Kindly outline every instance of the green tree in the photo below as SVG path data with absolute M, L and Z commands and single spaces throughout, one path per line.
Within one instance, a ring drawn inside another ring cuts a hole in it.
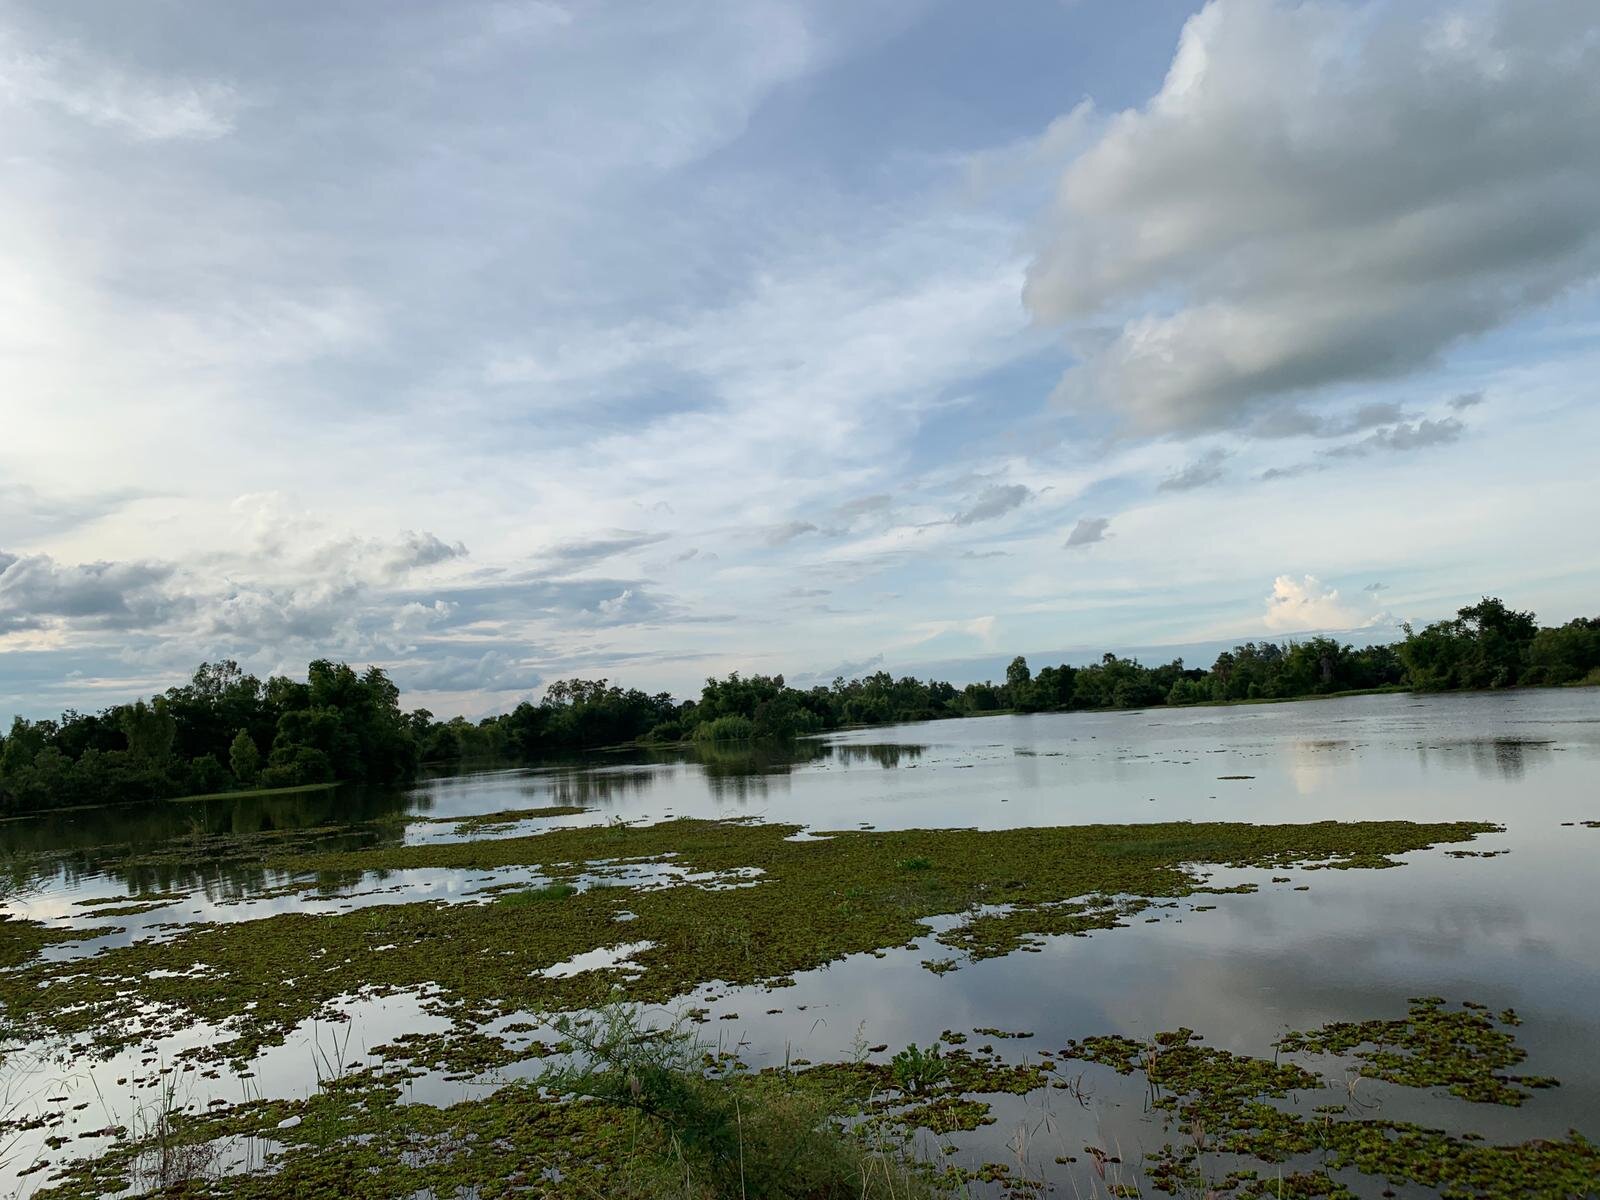
M 229 747 L 228 761 L 234 775 L 242 785 L 249 786 L 255 782 L 260 769 L 261 756 L 259 749 L 247 730 L 240 728 Z
M 135 758 L 149 762 L 161 762 L 170 756 L 178 727 L 163 698 L 158 697 L 149 703 L 141 700 L 122 708 L 119 714 L 119 725 L 127 741 L 128 752 Z

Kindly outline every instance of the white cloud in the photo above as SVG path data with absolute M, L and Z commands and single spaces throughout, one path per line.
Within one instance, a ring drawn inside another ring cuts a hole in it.
M 1214 0 L 1188 22 L 1165 83 L 1148 105 L 1107 118 L 1099 138 L 1066 169 L 1043 245 L 1030 270 L 1025 299 L 1040 321 L 1069 323 L 1084 360 L 1063 379 L 1059 395 L 1076 406 L 1112 409 L 1135 430 L 1190 432 L 1242 424 L 1276 396 L 1356 381 L 1402 376 L 1434 363 L 1455 341 L 1499 327 L 1600 272 L 1600 87 L 1600 45 L 1589 0 L 1485 1 L 1443 13 L 1433 5 Z
M 1344 601 L 1337 589 L 1326 587 L 1315 576 L 1307 575 L 1297 579 L 1288 575 L 1280 575 L 1275 579 L 1264 619 L 1267 629 L 1277 633 L 1353 629 L 1373 624 L 1379 617 L 1368 609 Z

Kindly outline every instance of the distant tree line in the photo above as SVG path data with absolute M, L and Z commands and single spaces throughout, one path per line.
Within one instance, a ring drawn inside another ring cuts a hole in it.
M 22 811 L 201 794 L 239 789 L 292 787 L 343 781 L 391 783 L 412 777 L 420 761 L 415 722 L 400 710 L 398 688 L 376 666 L 359 673 L 347 665 L 320 660 L 311 663 L 305 683 L 277 675 L 263 682 L 231 661 L 200 666 L 189 683 L 152 698 L 90 714 L 68 711 L 58 720 L 28 721 L 17 717 L 0 743 L 0 810 Z
M 422 762 L 527 761 L 562 752 L 635 742 L 716 742 L 805 735 L 850 725 L 890 723 L 1006 711 L 1098 710 L 1289 698 L 1378 689 L 1434 691 L 1600 682 L 1600 619 L 1580 618 L 1558 627 L 1540 628 L 1534 616 L 1488 597 L 1391 644 L 1357 647 L 1319 636 L 1302 641 L 1246 643 L 1220 654 L 1210 669 L 1187 668 L 1180 658 L 1154 667 L 1109 653 L 1088 667 L 1046 666 L 1034 674 L 1022 656 L 1011 661 L 1003 681 L 956 686 L 881 672 L 799 690 L 777 674 L 708 678 L 697 700 L 684 702 L 595 679 L 550 684 L 541 700 L 483 720 L 438 720 L 426 709 L 402 713 L 398 690 L 379 667 L 362 672 L 324 660 L 311 663 L 305 683 L 278 676 L 262 682 L 230 662 L 202 665 L 189 683 L 146 701 L 32 722 L 17 717 L 0 743 L 0 810 L 14 811 L 331 782 L 395 783 L 411 778 Z

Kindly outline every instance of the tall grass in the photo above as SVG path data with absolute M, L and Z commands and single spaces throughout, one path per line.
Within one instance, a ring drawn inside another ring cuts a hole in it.
M 944 1194 L 930 1169 L 902 1142 L 869 1143 L 846 1127 L 850 1106 L 788 1072 L 752 1074 L 676 1027 L 660 1029 L 643 1024 L 638 1009 L 617 1003 L 588 1016 L 556 1019 L 555 1026 L 574 1050 L 572 1063 L 547 1073 L 539 1082 L 553 1093 L 618 1109 L 619 1116 L 648 1125 L 655 1137 L 641 1138 L 638 1144 L 660 1147 L 615 1164 L 617 1196 L 632 1200 L 924 1200 Z

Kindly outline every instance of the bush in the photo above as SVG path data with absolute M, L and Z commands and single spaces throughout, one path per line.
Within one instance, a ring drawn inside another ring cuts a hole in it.
M 316 748 L 302 745 L 275 748 L 271 756 L 268 767 L 259 774 L 259 782 L 263 788 L 293 787 L 334 781 L 333 767 L 326 753 Z
M 738 741 L 750 740 L 755 734 L 754 723 L 748 718 L 736 715 L 729 715 L 699 724 L 692 735 L 697 742 Z

